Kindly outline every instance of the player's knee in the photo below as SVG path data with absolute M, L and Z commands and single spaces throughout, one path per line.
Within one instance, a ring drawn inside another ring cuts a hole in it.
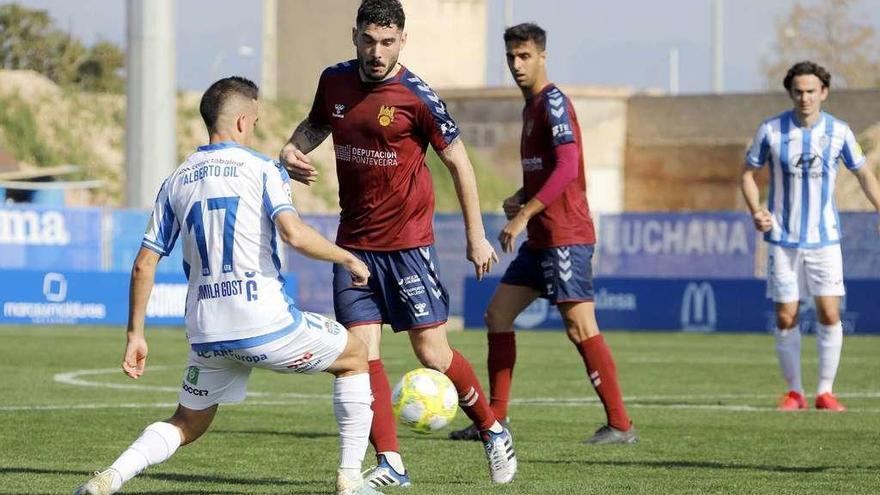
M 792 313 L 782 312 L 777 314 L 777 324 L 778 328 L 783 330 L 793 328 L 798 322 L 797 313 Z
M 816 313 L 816 317 L 820 324 L 825 325 L 834 325 L 840 321 L 840 312 L 835 308 L 817 308 Z
M 452 360 L 452 351 L 447 346 L 445 349 L 437 348 L 431 348 L 426 346 L 422 346 L 419 348 L 415 349 L 416 356 L 424 367 L 436 370 L 436 371 L 445 372 Z
M 513 321 L 508 321 L 509 319 L 497 308 L 490 305 L 484 314 L 484 321 L 489 332 L 509 331 Z

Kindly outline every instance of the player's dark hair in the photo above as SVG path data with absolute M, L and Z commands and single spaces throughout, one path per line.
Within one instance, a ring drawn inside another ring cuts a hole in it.
M 405 25 L 405 13 L 399 0 L 363 0 L 357 12 L 356 23 L 357 28 L 372 24 L 382 27 L 389 27 L 393 25 L 402 30 Z
M 831 74 L 823 67 L 811 61 L 803 61 L 795 64 L 788 70 L 783 82 L 786 91 L 790 93 L 793 80 L 796 76 L 807 75 L 813 75 L 821 80 L 823 88 L 830 88 L 831 80 Z
M 200 113 L 210 133 L 214 131 L 218 117 L 228 99 L 236 95 L 244 97 L 248 99 L 257 100 L 259 95 L 259 88 L 255 83 L 248 79 L 238 76 L 232 76 L 217 81 L 211 85 L 202 97 L 200 104 Z
M 546 31 L 534 23 L 522 23 L 505 29 L 503 37 L 505 44 L 513 43 L 518 44 L 533 41 L 536 46 L 539 50 L 544 51 L 546 47 Z

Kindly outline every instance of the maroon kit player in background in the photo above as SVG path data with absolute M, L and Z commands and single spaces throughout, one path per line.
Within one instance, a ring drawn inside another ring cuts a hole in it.
M 455 385 L 464 411 L 476 425 L 485 448 L 493 482 L 510 483 L 517 469 L 511 434 L 496 420 L 469 361 L 448 345 L 445 327 L 448 313 L 448 294 L 439 281 L 432 225 L 434 205 L 433 185 L 424 154 L 429 143 L 436 151 L 452 175 L 463 212 L 467 236 L 467 258 L 473 263 L 479 279 L 498 259 L 485 234 L 480 215 L 474 172 L 454 121 L 448 114 L 444 103 L 426 83 L 396 61 L 406 41 L 404 12 L 398 0 L 365 0 L 358 10 L 353 36 L 358 58 L 329 68 L 322 73 L 311 111 L 281 151 L 280 159 L 293 179 L 308 184 L 316 180 L 316 171 L 305 156 L 332 133 L 335 150 L 341 212 L 336 242 L 364 260 L 372 274 L 368 287 L 353 287 L 350 276 L 340 267 L 334 269 L 334 305 L 337 320 L 367 342 L 374 415 L 370 440 L 376 449 L 378 466 L 364 478 L 372 486 L 406 486 L 411 483 L 400 455 L 390 400 L 390 388 L 379 354 L 381 325 L 388 322 L 395 332 L 407 331 L 415 354 L 423 365 L 445 373 Z
M 485 315 L 488 332 L 488 364 L 490 379 L 491 406 L 497 418 L 506 418 L 516 351 L 513 323 L 518 314 L 538 297 L 544 297 L 557 306 L 565 324 L 568 336 L 582 357 L 589 377 L 606 411 L 607 423 L 585 442 L 594 444 L 634 443 L 637 437 L 622 400 L 613 357 L 599 330 L 595 315 L 591 262 L 595 240 L 595 233 L 586 198 L 586 185 L 580 131 L 573 106 L 566 96 L 548 80 L 545 65 L 546 32 L 536 24 L 525 23 L 509 28 L 504 33 L 508 66 L 525 99 L 521 145 L 521 158 L 524 186 L 504 202 L 504 210 L 509 221 L 498 237 L 505 252 L 513 251 L 516 237 L 526 228 L 528 238 L 507 270 L 493 296 Z M 457 440 L 479 439 L 477 427 L 470 427 L 450 433 L 450 438 Z

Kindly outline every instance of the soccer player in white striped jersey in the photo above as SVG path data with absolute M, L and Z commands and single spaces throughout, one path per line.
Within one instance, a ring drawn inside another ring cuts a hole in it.
M 826 69 L 806 60 L 791 67 L 784 79 L 784 86 L 794 105 L 793 109 L 766 120 L 761 124 L 746 156 L 746 162 L 741 178 L 741 188 L 755 225 L 768 243 L 768 295 L 775 303 L 777 326 L 775 333 L 777 357 L 789 390 L 779 403 L 779 411 L 808 409 L 801 378 L 801 331 L 798 324 L 799 301 L 807 296 L 815 299 L 817 323 L 818 381 L 815 408 L 840 412 L 846 410 L 833 393 L 832 388 L 840 360 L 843 332 L 840 316 L 840 299 L 844 292 L 841 248 L 841 228 L 833 197 L 839 161 L 856 176 L 865 195 L 876 209 L 880 212 L 880 183 L 865 164 L 866 160 L 848 124 L 820 110 L 828 95 L 831 77 Z M 768 208 L 761 206 L 755 172 L 769 162 L 770 176 Z
M 334 375 L 333 407 L 340 433 L 340 460 L 335 489 L 339 495 L 378 494 L 362 480 L 361 469 L 367 446 L 372 416 L 366 345 L 358 338 L 352 338 L 341 324 L 314 314 L 299 311 L 286 294 L 277 251 L 277 237 L 311 258 L 341 264 L 358 287 L 366 284 L 370 274 L 367 266 L 352 254 L 330 242 L 300 220 L 292 205 L 287 173 L 278 164 L 248 148 L 255 132 L 259 107 L 257 86 L 246 78 L 232 77 L 215 82 L 202 97 L 200 110 L 210 135 L 210 144 L 198 148 L 162 185 L 146 233 L 132 270 L 127 341 L 122 367 L 127 376 L 137 380 L 144 372 L 148 350 L 144 334 L 144 317 L 158 262 L 171 252 L 179 233 L 183 243 L 183 268 L 189 284 L 186 302 L 186 330 L 191 349 L 180 392 L 178 408 L 171 418 L 150 424 L 108 469 L 99 473 L 76 490 L 73 495 L 110 495 L 147 467 L 166 461 L 179 447 L 195 441 L 207 430 L 220 404 L 244 401 L 250 371 L 257 367 L 283 373 L 316 373 L 324 370 Z

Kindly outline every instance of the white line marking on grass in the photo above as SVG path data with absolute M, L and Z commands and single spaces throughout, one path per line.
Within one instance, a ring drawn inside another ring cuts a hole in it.
M 736 412 L 757 412 L 776 411 L 772 405 L 758 406 L 743 404 L 706 404 L 680 403 L 695 401 L 717 402 L 723 400 L 762 401 L 772 402 L 779 396 L 772 394 L 671 394 L 663 395 L 629 396 L 624 398 L 630 407 L 642 408 L 708 410 Z M 83 377 L 117 374 L 121 372 L 119 368 L 103 368 L 55 374 L 54 382 L 75 386 L 136 390 L 156 392 L 179 392 L 180 387 L 173 387 L 132 383 L 113 383 L 84 379 Z M 86 409 L 104 409 L 150 407 L 159 408 L 176 407 L 176 403 L 161 402 L 141 404 L 97 404 L 0 406 L 0 411 Z M 223 406 L 265 406 L 301 404 L 317 400 L 330 400 L 332 395 L 326 394 L 278 393 L 274 392 L 248 392 L 248 397 L 302 399 L 290 401 L 257 400 Z M 511 404 L 531 406 L 551 406 L 572 407 L 601 405 L 597 397 L 538 397 L 511 399 Z M 880 398 L 880 392 L 846 392 L 837 394 L 839 398 L 872 399 Z M 880 409 L 849 409 L 854 413 L 880 413 Z M 169 366 L 152 366 L 151 371 L 162 371 L 176 368 Z

